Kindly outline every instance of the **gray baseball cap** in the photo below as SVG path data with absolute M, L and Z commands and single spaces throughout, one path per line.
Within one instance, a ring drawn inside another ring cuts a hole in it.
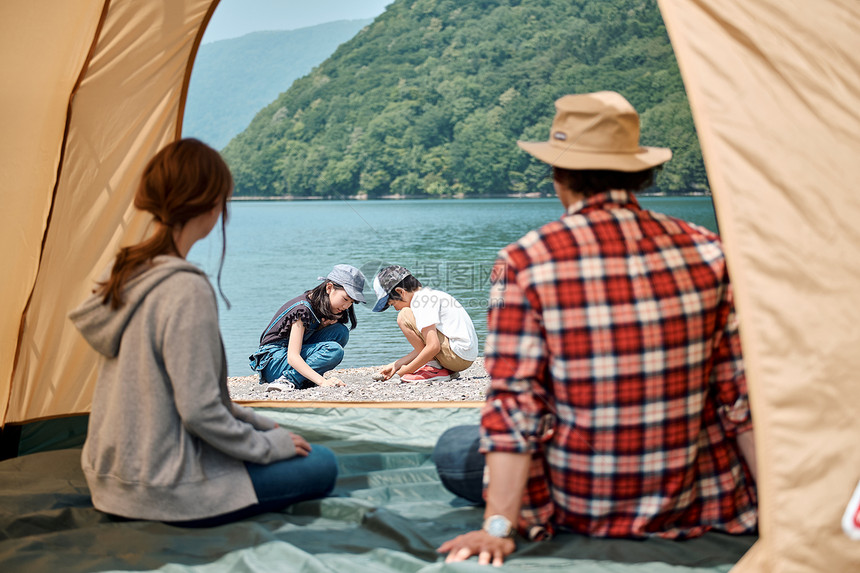
M 319 277 L 318 280 L 329 280 L 339 285 L 343 286 L 348 295 L 354 300 L 362 303 L 366 302 L 363 292 L 366 280 L 364 274 L 357 268 L 353 266 L 345 264 L 339 264 L 334 266 L 331 272 L 325 277 Z
M 379 271 L 374 278 L 373 287 L 375 293 L 377 297 L 377 301 L 372 310 L 374 312 L 380 312 L 386 310 L 389 296 L 395 287 L 405 278 L 411 274 L 406 268 L 398 265 L 392 265 L 384 268 Z

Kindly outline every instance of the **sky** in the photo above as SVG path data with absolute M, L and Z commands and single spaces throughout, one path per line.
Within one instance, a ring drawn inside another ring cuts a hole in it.
M 252 32 L 274 30 L 291 30 L 333 21 L 372 18 L 378 16 L 392 0 L 221 0 L 208 26 L 203 39 L 203 43 L 238 37 Z

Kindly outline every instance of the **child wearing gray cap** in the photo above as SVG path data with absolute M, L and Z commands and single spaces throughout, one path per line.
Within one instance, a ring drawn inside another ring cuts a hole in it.
M 425 287 L 403 266 L 391 265 L 380 270 L 374 278 L 373 288 L 378 299 L 372 310 L 380 313 L 392 305 L 398 312 L 397 323 L 407 340 L 413 347 L 413 351 L 382 368 L 377 376 L 386 380 L 397 374 L 403 382 L 447 381 L 469 367 L 478 356 L 478 339 L 472 320 L 460 303 L 448 293 Z
M 251 369 L 259 373 L 261 384 L 268 383 L 267 391 L 285 391 L 320 386 L 345 385 L 340 379 L 334 377 L 327 379 L 322 376 L 337 366 L 343 360 L 344 348 L 349 338 L 349 331 L 358 325 L 352 304 L 366 302 L 363 293 L 365 278 L 360 270 L 350 265 L 337 264 L 326 277 L 319 277 L 320 284 L 287 302 L 278 310 L 262 334 L 258 350 L 249 357 Z

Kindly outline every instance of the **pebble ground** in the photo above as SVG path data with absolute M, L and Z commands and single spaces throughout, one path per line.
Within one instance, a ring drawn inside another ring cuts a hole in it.
M 338 377 L 347 385 L 340 387 L 315 387 L 301 390 L 279 391 L 267 391 L 267 385 L 259 383 L 257 375 L 228 378 L 228 385 L 231 398 L 238 401 L 322 401 L 345 402 L 424 401 L 436 402 L 457 401 L 483 401 L 489 382 L 489 377 L 483 365 L 483 358 L 479 357 L 472 366 L 450 381 L 412 383 L 403 382 L 396 377 L 386 381 L 375 381 L 372 376 L 380 370 L 380 366 L 338 369 L 325 374 L 325 378 Z

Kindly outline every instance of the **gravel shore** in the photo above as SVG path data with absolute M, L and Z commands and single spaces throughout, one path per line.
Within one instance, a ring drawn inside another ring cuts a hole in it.
M 345 402 L 375 402 L 426 401 L 435 402 L 458 401 L 483 401 L 489 382 L 489 377 L 483 365 L 483 358 L 479 357 L 472 366 L 450 381 L 422 383 L 406 383 L 396 377 L 386 381 L 376 381 L 371 377 L 378 372 L 381 366 L 338 369 L 325 374 L 325 378 L 338 377 L 344 382 L 346 386 L 316 387 L 302 390 L 280 391 L 267 391 L 267 385 L 261 384 L 257 375 L 228 378 L 228 386 L 232 400 L 243 401 L 322 401 Z

